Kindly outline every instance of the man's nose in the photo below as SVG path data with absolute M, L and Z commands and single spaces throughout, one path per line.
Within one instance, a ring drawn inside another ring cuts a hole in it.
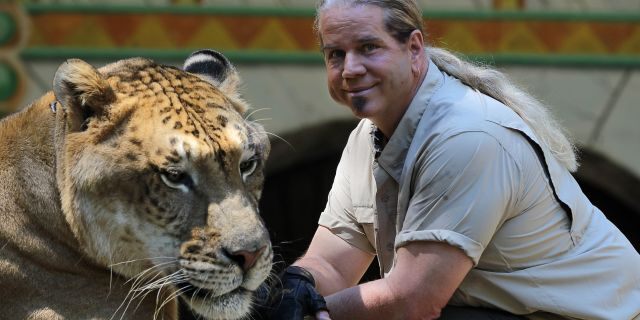
M 360 56 L 354 53 L 348 52 L 345 54 L 342 75 L 343 78 L 351 78 L 363 75 L 367 71 Z

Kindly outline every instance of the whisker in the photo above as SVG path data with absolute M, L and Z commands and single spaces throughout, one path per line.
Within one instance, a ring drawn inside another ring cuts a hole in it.
M 174 261 L 170 261 L 153 266 L 142 271 L 137 275 L 127 280 L 124 284 L 131 283 L 129 282 L 133 281 L 129 290 L 122 302 L 114 312 L 110 320 L 114 318 L 123 307 L 122 314 L 120 318 L 122 320 L 134 299 L 140 296 L 140 293 L 136 291 L 144 284 L 150 282 L 156 281 L 157 276 L 158 278 L 162 274 L 150 272 L 156 269 L 161 268 L 167 265 L 174 263 Z M 130 260 L 129 262 L 151 259 L 152 258 L 142 259 Z M 136 307 L 136 309 L 140 305 L 140 301 Z M 160 258 L 168 258 L 166 257 L 157 257 Z
M 153 268 L 150 268 L 146 270 L 141 275 L 137 277 L 128 293 L 123 302 L 128 301 L 127 303 L 120 319 L 122 319 L 126 313 L 129 308 L 131 304 L 139 295 L 135 292 L 140 285 L 142 285 L 146 279 L 145 278 L 144 273 L 149 271 L 149 270 Z M 153 274 L 152 277 L 156 277 L 160 275 L 157 274 Z
M 119 262 L 114 264 L 110 264 L 109 267 L 115 266 L 123 264 L 131 263 L 140 261 L 158 259 L 173 259 L 178 260 L 174 257 L 153 257 L 149 258 L 144 258 L 136 259 L 125 261 Z
M 252 120 L 252 122 L 267 121 L 269 121 L 273 119 L 271 118 L 259 118 L 261 119 L 256 119 Z
M 289 146 L 293 151 L 296 151 L 295 147 L 292 145 L 285 139 L 278 135 L 274 133 L 268 132 L 264 132 L 268 135 L 274 136 L 275 137 L 279 139 Z
M 144 270 L 135 277 L 128 280 L 124 283 L 127 283 L 133 280 L 141 277 L 145 275 L 144 274 L 149 272 L 153 270 L 154 269 L 163 267 L 167 265 L 169 265 L 175 262 L 176 261 L 170 261 L 162 263 L 153 266 Z M 134 283 L 136 282 L 135 280 Z
M 177 274 L 177 272 L 167 276 L 156 279 L 152 282 L 145 285 L 144 287 L 136 289 L 136 297 L 137 297 L 146 293 L 144 292 L 149 292 L 154 290 L 163 288 L 166 284 L 171 283 L 176 283 L 173 279 L 182 281 L 185 278 L 180 278 Z
M 156 300 L 156 310 L 154 314 L 154 318 L 152 319 L 156 319 L 157 316 L 164 306 L 171 301 L 175 299 L 178 299 L 179 295 L 183 293 L 185 291 L 189 289 L 187 288 L 182 288 L 170 293 L 160 306 L 161 307 L 157 307 L 157 301 L 159 300 Z
M 186 282 L 187 278 L 171 277 L 166 277 L 153 281 L 155 282 L 149 284 L 142 288 L 135 290 L 137 291 L 139 296 L 145 292 L 149 292 L 157 289 L 161 289 L 162 288 L 168 284 L 175 284 L 179 283 Z
M 186 277 L 182 277 L 178 276 L 177 279 L 173 279 L 172 278 L 171 283 L 175 284 L 183 282 L 186 282 Z M 139 305 L 152 291 L 153 293 L 153 290 L 152 290 L 148 290 L 148 291 L 144 293 L 140 299 Z M 163 286 L 169 283 L 167 282 L 168 283 L 163 284 Z M 156 300 L 156 307 L 157 305 L 157 298 Z M 162 288 L 164 287 L 160 287 L 160 291 Z M 177 298 L 177 295 L 176 296 Z
M 121 303 L 118 307 L 114 312 L 110 318 L 110 320 L 112 320 L 117 314 L 122 307 L 126 305 L 125 309 L 122 312 L 122 316 L 121 314 L 120 320 L 122 320 L 122 319 L 126 313 L 127 310 L 130 303 L 130 299 L 129 299 L 132 293 L 132 290 L 130 289 L 125 297 Z M 133 285 L 132 288 L 136 286 L 135 285 L 138 280 L 135 280 Z M 136 279 L 140 278 L 138 277 L 136 277 Z M 129 301 L 128 303 L 126 302 Z
M 154 280 L 141 287 L 134 290 L 135 291 L 145 291 L 151 289 L 155 289 L 159 283 L 164 281 L 174 276 L 177 273 L 173 273 L 168 275 L 167 275 Z
M 112 291 L 113 277 L 113 269 L 110 263 L 109 265 L 110 276 L 109 281 L 109 290 L 107 294 L 107 298 L 109 297 Z M 109 262 L 112 263 L 113 261 L 113 256 L 114 252 L 110 250 L 109 253 Z M 112 238 L 112 234 L 114 230 L 112 229 L 109 233 L 109 239 L 111 242 Z
M 160 284 L 159 289 L 158 287 L 155 302 L 155 310 L 153 318 L 155 320 L 160 311 L 164 305 L 164 303 L 159 307 L 158 308 L 158 304 L 160 297 L 164 291 L 163 290 L 167 288 L 165 287 L 167 284 L 172 282 L 171 279 L 173 276 L 177 276 L 180 271 L 180 269 L 172 274 L 166 277 L 162 284 Z M 171 292 L 167 295 L 171 297 Z M 164 300 L 167 301 L 171 301 L 169 300 Z
M 260 111 L 269 110 L 271 110 L 271 108 L 258 108 L 260 109 L 256 109 L 252 111 L 247 115 L 246 115 L 244 119 L 246 120 L 251 116 L 256 113 Z
M 133 300 L 137 299 L 139 300 L 134 310 L 137 310 L 141 304 L 147 297 L 152 292 L 156 291 L 159 296 L 165 288 L 166 290 L 166 285 L 171 283 L 175 283 L 172 279 L 168 278 L 167 280 L 156 289 L 152 289 L 144 291 L 139 292 L 131 299 Z M 159 298 L 156 298 L 156 314 L 159 310 L 157 309 L 158 299 Z M 156 282 L 158 281 L 157 279 Z

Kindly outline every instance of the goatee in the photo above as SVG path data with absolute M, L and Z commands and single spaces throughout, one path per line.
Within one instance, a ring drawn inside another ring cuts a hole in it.
M 361 112 L 364 108 L 367 102 L 367 99 L 364 97 L 354 97 L 351 102 L 353 107 L 357 112 Z

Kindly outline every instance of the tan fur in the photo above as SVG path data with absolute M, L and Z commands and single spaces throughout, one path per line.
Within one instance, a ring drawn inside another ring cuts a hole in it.
M 216 81 L 144 59 L 128 59 L 97 69 L 80 60 L 69 60 L 60 67 L 54 79 L 54 91 L 46 94 L 23 111 L 0 121 L 0 319 L 177 319 L 177 296 L 180 292 L 186 303 L 206 319 L 232 319 L 245 317 L 250 308 L 252 293 L 270 272 L 272 253 L 267 232 L 257 210 L 263 179 L 263 165 L 269 151 L 268 139 L 261 127 L 244 119 L 240 113 L 247 108 L 236 92 L 237 75 L 233 69 Z M 255 263 L 242 263 L 245 252 L 255 252 Z

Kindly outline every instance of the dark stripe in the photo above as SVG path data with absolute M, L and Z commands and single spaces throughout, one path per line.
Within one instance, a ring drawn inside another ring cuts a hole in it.
M 219 81 L 224 80 L 224 75 L 226 71 L 226 66 L 222 65 L 216 61 L 202 61 L 194 63 L 185 66 L 186 71 L 198 74 L 203 74 L 211 77 Z

